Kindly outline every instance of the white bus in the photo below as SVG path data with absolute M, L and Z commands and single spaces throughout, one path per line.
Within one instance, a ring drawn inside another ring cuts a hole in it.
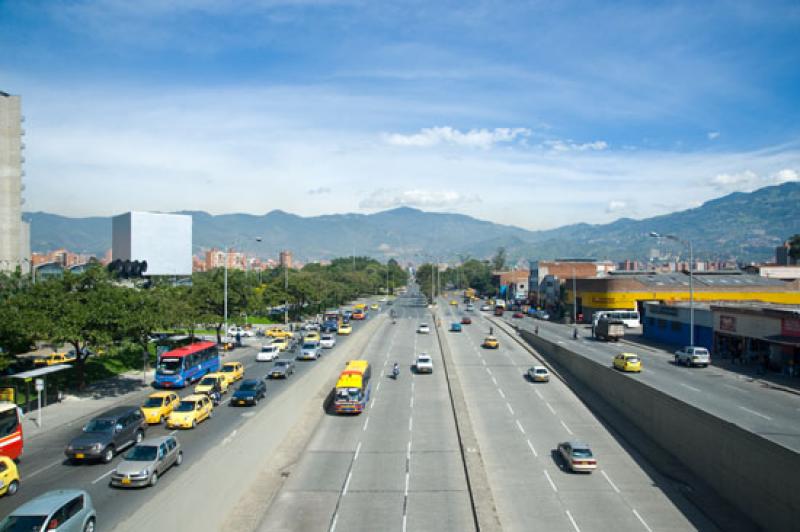
M 614 310 L 610 311 L 598 311 L 593 314 L 593 319 L 592 324 L 593 328 L 596 327 L 599 319 L 604 316 L 610 319 L 620 320 L 624 323 L 626 328 L 633 328 L 641 326 L 640 315 L 638 311 L 634 310 Z

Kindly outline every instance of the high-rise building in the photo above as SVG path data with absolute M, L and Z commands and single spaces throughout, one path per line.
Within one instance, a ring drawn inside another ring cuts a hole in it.
M 280 266 L 291 269 L 292 267 L 292 252 L 288 250 L 284 250 L 280 252 L 279 258 Z
M 21 100 L 19 96 L 13 96 L 0 90 L 0 271 L 14 271 L 19 267 L 25 272 L 30 271 L 30 229 L 28 224 L 22 221 L 22 177 L 23 149 L 22 136 L 25 132 L 22 128 Z

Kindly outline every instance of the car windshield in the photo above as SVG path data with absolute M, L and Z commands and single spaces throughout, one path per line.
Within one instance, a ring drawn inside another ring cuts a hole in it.
M 307 344 L 303 344 L 303 349 L 312 350 L 316 348 L 316 344 L 308 343 Z
M 590 458 L 592 457 L 592 453 L 590 449 L 586 448 L 573 448 L 572 451 L 572 456 L 578 458 Z
M 547 370 L 543 368 L 537 368 L 536 370 L 535 368 L 535 373 L 540 374 L 546 374 L 547 372 Z
M 427 363 L 431 362 L 431 358 L 429 357 L 418 357 L 418 363 Z
M 261 352 L 270 353 L 275 351 L 276 347 L 271 345 L 269 346 L 263 346 L 261 350 Z
M 176 412 L 190 412 L 194 410 L 196 405 L 195 401 L 181 401 L 179 405 L 175 409 Z
M 161 359 L 161 360 L 158 366 L 158 371 L 163 374 L 173 374 L 181 370 L 181 359 L 175 358 L 168 358 L 166 359 Z
M 359 388 L 340 388 L 336 390 L 336 396 L 337 400 L 352 401 L 358 401 L 360 398 L 360 393 L 361 393 Z
M 635 357 L 626 357 L 625 361 L 629 363 L 638 363 L 639 361 L 639 357 L 633 356 Z
M 326 340 L 326 341 L 334 339 L 332 335 L 323 335 L 322 338 L 322 340 Z
M 695 354 L 693 355 L 698 355 L 705 356 L 709 354 L 708 350 L 704 348 L 695 348 L 693 352 Z
M 288 361 L 287 361 L 280 360 L 276 362 L 274 366 L 277 367 L 283 367 L 288 366 Z
M 112 431 L 115 425 L 114 420 L 100 419 L 91 420 L 84 428 L 83 431 L 87 433 L 101 433 L 108 432 Z
M 138 445 L 133 448 L 125 455 L 124 459 L 130 461 L 152 461 L 156 458 L 158 449 L 156 446 L 146 445 Z
M 252 391 L 256 390 L 257 387 L 257 383 L 252 381 L 248 381 L 241 384 L 238 390 L 241 391 Z
M 200 381 L 200 385 L 211 386 L 212 386 L 216 383 L 217 379 L 212 377 L 205 377 Z
M 146 401 L 143 406 L 144 408 L 148 408 L 159 407 L 163 405 L 164 399 L 163 397 L 151 397 L 146 400 Z
M 10 515 L 0 523 L 0 532 L 36 532 L 41 530 L 48 516 L 44 515 Z

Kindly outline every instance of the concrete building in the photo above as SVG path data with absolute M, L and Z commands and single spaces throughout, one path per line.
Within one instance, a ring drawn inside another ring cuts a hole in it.
M 204 270 L 207 271 L 218 268 L 224 268 L 227 262 L 228 269 L 246 270 L 247 259 L 244 253 L 233 250 L 224 251 L 217 248 L 213 248 L 205 252 Z
M 790 246 L 789 241 L 785 241 L 782 245 L 776 248 L 776 264 L 780 266 L 786 266 L 797 265 L 798 261 L 790 256 Z
M 513 270 L 515 271 L 498 272 L 493 275 L 500 290 L 500 296 L 508 300 L 520 301 L 528 299 L 529 295 L 530 272 L 527 270 Z
M 551 261 L 530 261 L 529 300 L 532 305 L 545 308 L 553 313 L 560 304 L 561 298 L 561 288 L 565 282 L 574 278 L 578 279 L 593 278 L 605 275 L 616 269 L 616 265 L 610 261 L 601 261 L 591 258 L 585 259 L 558 259 Z
M 680 347 L 690 344 L 690 328 L 691 321 L 689 304 L 684 302 L 670 303 L 645 303 L 642 320 L 643 336 L 648 339 Z M 709 304 L 696 304 L 694 310 L 694 345 L 713 350 L 713 317 Z
M 280 267 L 284 267 L 290 269 L 292 268 L 292 264 L 293 260 L 292 252 L 288 250 L 282 250 L 279 255 L 279 261 Z
M 115 260 L 147 261 L 146 276 L 157 276 L 164 275 L 174 276 L 192 275 L 192 216 L 142 212 L 129 212 L 112 218 L 112 255 Z
M 24 132 L 22 126 L 21 101 L 20 97 L 0 91 L 0 271 L 15 271 L 18 267 L 24 272 L 30 272 L 30 226 L 22 220 L 22 192 L 24 188 L 22 181 L 22 165 L 24 161 L 22 136 Z

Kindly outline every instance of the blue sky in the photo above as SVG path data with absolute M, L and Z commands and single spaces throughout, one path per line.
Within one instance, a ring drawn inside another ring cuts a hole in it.
M 494 2 L 258 1 L 192 0 L 0 1 L 0 90 L 22 95 L 26 130 L 26 208 L 75 216 L 111 214 L 133 209 L 263 213 L 276 208 L 305 215 L 337 212 L 371 212 L 402 205 L 461 213 L 528 228 L 547 228 L 578 221 L 600 223 L 624 216 L 640 218 L 682 209 L 733 191 L 800 179 L 800 5 L 796 2 Z

